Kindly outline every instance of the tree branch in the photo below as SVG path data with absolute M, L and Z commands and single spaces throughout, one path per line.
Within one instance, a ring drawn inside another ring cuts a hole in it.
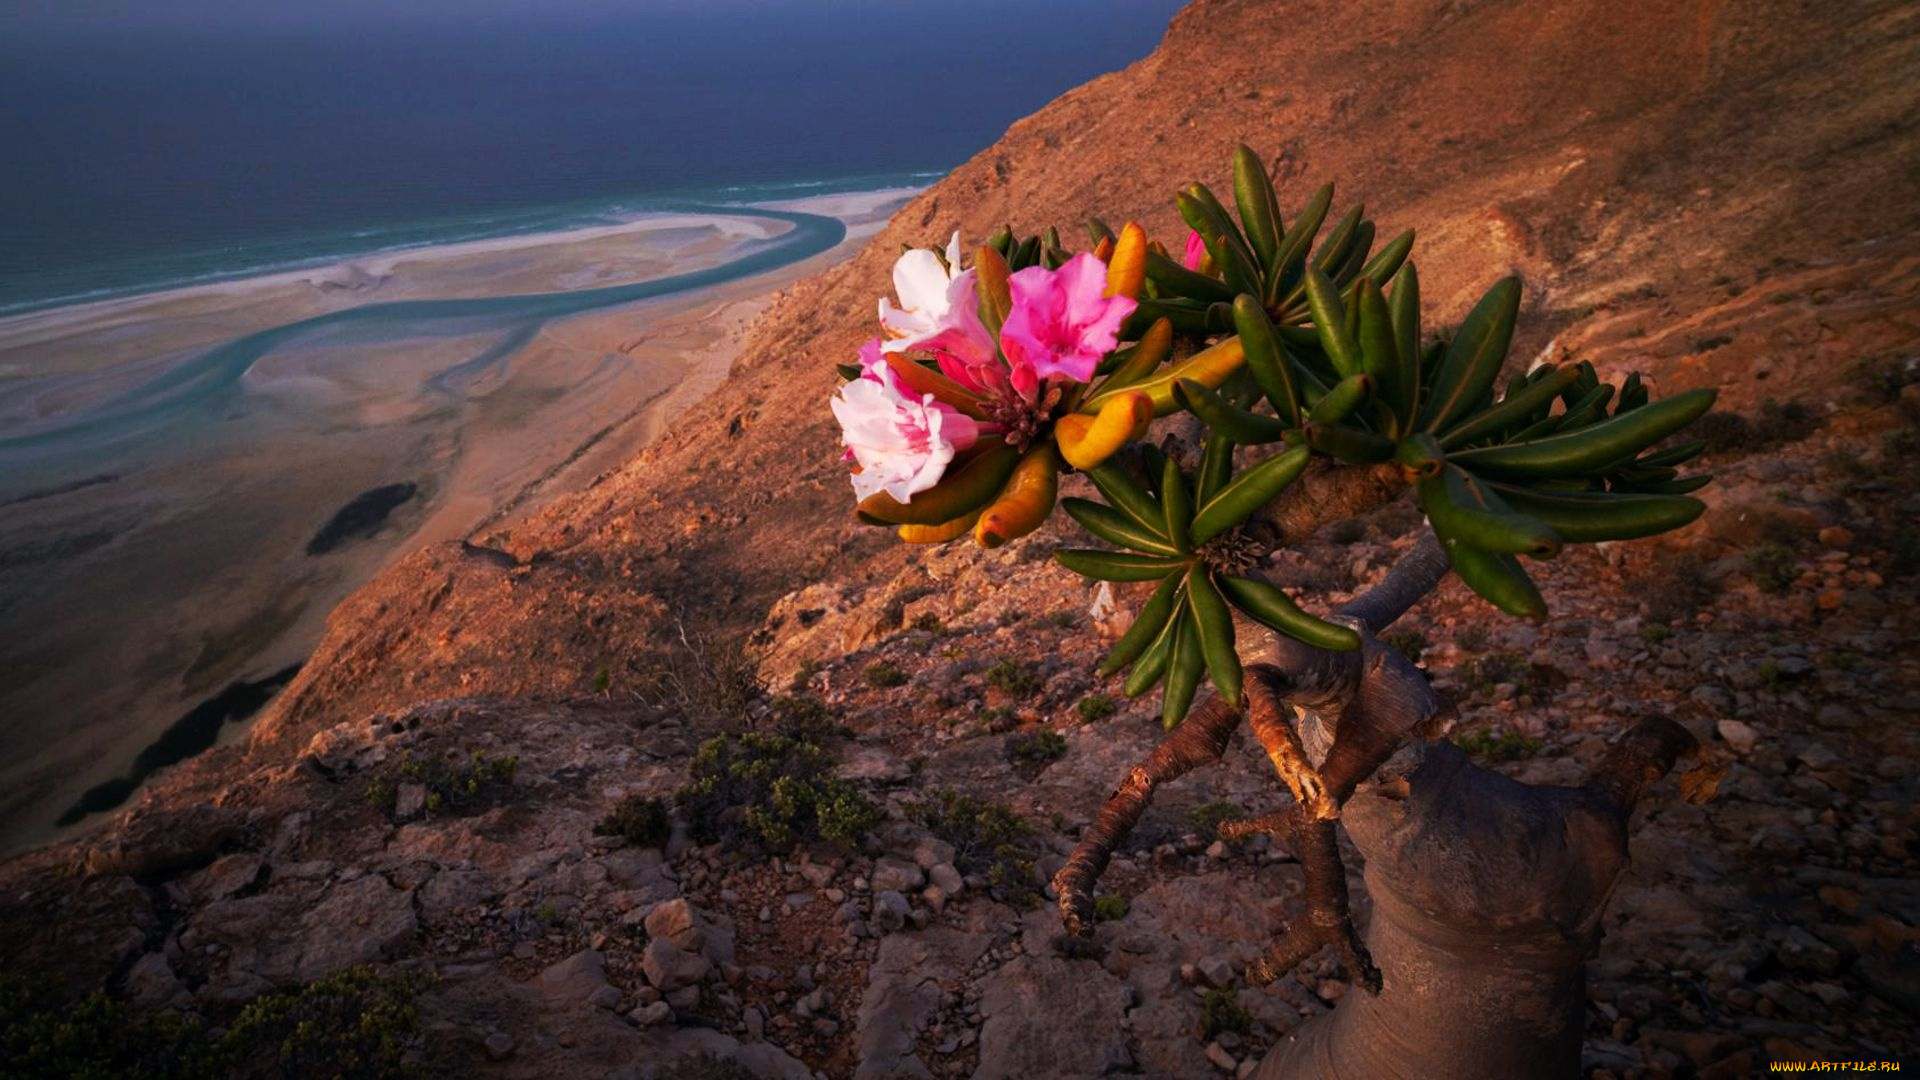
M 1053 880 L 1062 917 L 1068 933 L 1084 937 L 1092 930 L 1094 888 L 1115 850 L 1135 826 L 1149 804 L 1155 787 L 1220 759 L 1240 717 L 1239 711 L 1215 695 L 1194 710 L 1142 764 L 1133 768 L 1105 803 L 1095 820 L 1083 832 L 1080 842 Z
M 1400 466 L 1391 463 L 1369 466 L 1347 466 L 1316 457 L 1304 473 L 1277 497 L 1255 512 L 1247 524 L 1263 526 L 1275 532 L 1272 549 L 1305 538 L 1331 522 L 1362 516 L 1391 502 L 1407 489 L 1408 482 Z
M 1451 568 L 1436 535 L 1427 528 L 1421 538 L 1395 565 L 1382 582 L 1340 608 L 1338 614 L 1361 621 L 1371 633 L 1380 634 L 1437 587 Z

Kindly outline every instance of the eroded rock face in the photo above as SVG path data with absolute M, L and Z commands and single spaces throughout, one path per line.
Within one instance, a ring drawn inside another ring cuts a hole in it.
M 1092 965 L 1053 958 L 1027 956 L 1009 963 L 983 985 L 980 1010 L 988 1017 L 981 1031 L 982 1050 L 976 1078 L 998 1080 L 1039 1076 L 1100 1076 L 1132 1069 L 1134 1062 L 1124 1028 L 1124 1017 L 1131 998 L 1121 981 Z M 1076 1037 L 1064 1040 L 1047 1035 L 1054 1030 L 1076 1032 Z

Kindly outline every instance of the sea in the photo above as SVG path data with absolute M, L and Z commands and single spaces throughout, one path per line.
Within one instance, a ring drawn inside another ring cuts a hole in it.
M 992 142 L 1011 123 L 1071 87 L 1150 53 L 1179 5 L 1175 0 L 973 0 L 961 5 L 892 0 L 344 0 L 323 4 L 246 0 L 17 0 L 0 49 L 0 316 L 329 263 L 357 255 L 606 224 L 685 204 L 759 203 L 836 192 L 925 185 Z

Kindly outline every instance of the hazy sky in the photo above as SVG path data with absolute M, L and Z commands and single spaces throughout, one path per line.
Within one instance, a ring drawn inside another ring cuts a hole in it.
M 317 0 L 14 0 L 7 18 L 9 36 L 162 30 L 195 33 L 319 30 L 379 27 L 447 27 L 465 24 L 532 21 L 546 24 L 659 17 L 707 21 L 732 18 L 746 23 L 770 17 L 783 20 L 810 15 L 835 23 L 870 17 L 882 34 L 889 19 L 920 14 L 937 5 L 929 0 Z M 963 7 L 987 25 L 1003 17 L 1012 28 L 1023 24 L 1021 13 L 1057 9 L 1085 9 L 1089 18 L 1173 9 L 1179 5 L 1171 0 L 963 0 Z
M 0 183 L 0 295 L 66 296 L 121 283 L 277 264 L 325 250 L 375 247 L 516 213 L 623 204 L 663 192 L 712 192 L 717 186 L 926 175 L 950 168 L 992 142 L 1011 123 L 1074 85 L 1147 55 L 1182 0 L 298 0 L 0 0 L 0 142 L 11 154 Z

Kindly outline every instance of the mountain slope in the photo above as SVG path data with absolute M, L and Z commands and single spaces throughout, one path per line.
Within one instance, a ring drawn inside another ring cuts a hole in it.
M 760 318 L 729 382 L 627 468 L 485 543 L 513 559 L 446 546 L 418 553 L 342 606 L 313 662 L 257 729 L 256 748 L 276 755 L 332 722 L 451 693 L 562 695 L 589 690 L 604 669 L 613 688 L 638 688 L 657 673 L 664 609 L 725 635 L 755 624 L 775 597 L 821 577 L 891 571 L 907 554 L 853 525 L 826 401 L 834 364 L 854 355 L 899 245 L 985 235 L 1000 224 L 1071 226 L 1087 214 L 1146 222 L 1153 236 L 1179 242 L 1170 193 L 1194 177 L 1223 189 L 1230 147 L 1243 140 L 1273 158 L 1289 211 L 1326 178 L 1338 182 L 1341 202 L 1363 198 L 1385 234 L 1417 225 L 1425 291 L 1442 318 L 1456 318 L 1486 283 L 1517 270 L 1529 284 L 1522 345 L 1560 335 L 1606 367 L 1639 366 L 1676 384 L 1722 383 L 1735 406 L 1760 397 L 1740 384 L 1767 338 L 1746 332 L 1699 363 L 1691 339 L 1661 335 L 1663 321 L 1696 322 L 1750 292 L 1734 321 L 1788 323 L 1802 313 L 1765 310 L 1762 286 L 1810 267 L 1859 266 L 1866 281 L 1920 249 L 1920 139 L 1920 38 L 1912 5 L 1693 2 L 1622 18 L 1617 6 L 1589 0 L 1544 9 L 1518 1 L 1348 4 L 1202 0 L 1179 14 L 1150 58 L 1063 95 L 918 198 L 858 257 L 792 289 Z M 1820 375 L 1812 353 L 1771 358 L 1770 396 Z

